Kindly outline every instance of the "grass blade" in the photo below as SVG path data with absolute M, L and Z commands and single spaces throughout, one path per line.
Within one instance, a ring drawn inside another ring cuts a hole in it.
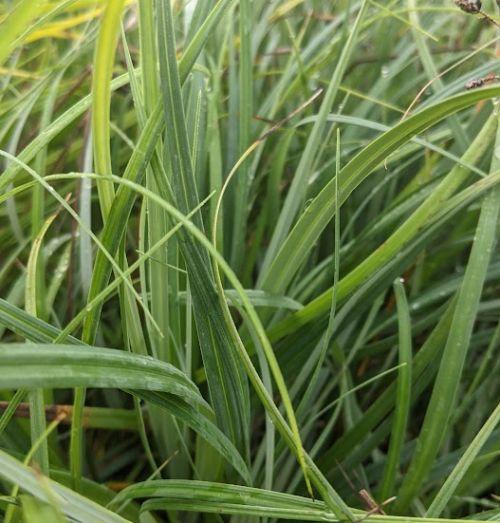
M 380 500 L 386 500 L 393 494 L 397 475 L 400 465 L 401 453 L 405 437 L 411 401 L 411 387 L 412 375 L 411 371 L 412 359 L 412 345 L 411 320 L 403 280 L 395 280 L 394 287 L 398 312 L 399 334 L 399 362 L 401 366 L 398 372 L 395 411 L 387 460 L 380 489 Z
M 436 495 L 426 512 L 426 517 L 439 517 L 452 497 L 462 478 L 466 475 L 469 468 L 477 457 L 482 448 L 494 430 L 500 422 L 500 404 L 499 404 L 468 447 Z
M 262 287 L 266 289 L 266 283 L 273 280 L 274 275 L 270 274 L 276 257 L 280 251 L 291 227 L 300 205 L 304 197 L 307 178 L 310 174 L 316 155 L 322 142 L 321 138 L 324 132 L 327 121 L 327 115 L 330 113 L 359 34 L 369 1 L 363 0 L 352 28 L 349 32 L 349 36 L 340 56 L 321 105 L 318 117 L 310 134 L 295 175 L 283 207 L 264 261 L 261 275 Z
M 430 401 L 411 464 L 398 496 L 397 509 L 402 511 L 407 508 L 429 472 L 432 463 L 440 448 L 449 425 L 450 415 L 455 404 L 459 381 L 468 349 L 488 266 L 490 262 L 492 249 L 496 239 L 497 222 L 500 211 L 500 190 L 496 187 L 484 199 L 473 245 L 461 288 L 459 292 L 457 306 Z M 500 161 L 495 154 L 491 168 L 498 169 Z M 500 132 L 497 128 L 497 145 L 499 142 Z
M 340 198 L 342 203 L 351 192 L 379 163 L 383 158 L 416 133 L 448 115 L 453 114 L 464 104 L 471 103 L 479 93 L 486 95 L 486 91 L 477 91 L 457 96 L 419 113 L 398 125 L 373 142 L 354 158 L 341 172 Z M 270 292 L 282 292 L 304 259 L 312 245 L 333 215 L 335 198 L 333 182 L 329 182 L 308 208 L 307 212 L 291 232 L 279 255 L 275 259 L 264 288 Z M 389 259 L 380 253 L 391 253 L 390 258 L 399 250 L 405 241 L 400 234 L 407 239 L 410 230 L 425 217 L 439 209 L 441 202 L 456 188 L 468 172 L 460 166 L 455 166 L 446 180 L 442 182 L 441 190 L 433 194 L 425 204 L 401 227 L 393 235 L 389 246 L 383 245 L 353 271 L 348 277 L 341 280 L 338 287 L 338 300 L 342 300 L 346 293 L 351 292 L 351 285 L 357 286 L 377 267 L 382 267 Z M 328 307 L 331 299 L 330 290 L 324 293 L 291 318 L 285 320 L 273 330 L 272 335 L 274 339 L 294 330 Z M 481 158 L 487 148 L 495 129 L 493 118 L 490 119 L 463 157 L 467 161 L 476 161 Z M 496 87 L 489 94 L 496 96 Z M 454 175 L 461 173 L 460 178 Z
M 233 342 L 226 330 L 221 309 L 213 285 L 214 281 L 206 252 L 187 238 L 180 243 L 188 272 L 195 310 L 204 312 L 197 316 L 200 346 L 206 367 L 211 396 L 218 421 L 223 429 L 242 452 L 246 454 L 248 450 L 248 436 L 246 428 L 249 420 L 248 386 L 240 368 L 235 361 Z M 195 184 L 181 93 L 179 73 L 176 59 L 173 24 L 170 2 L 166 1 L 159 6 L 158 26 L 161 76 L 164 80 L 162 88 L 165 121 L 169 130 L 166 141 L 168 157 L 173 173 L 173 187 L 177 203 L 181 211 L 186 212 L 198 204 L 197 190 Z M 195 214 L 193 218 L 196 225 L 203 229 L 201 216 Z

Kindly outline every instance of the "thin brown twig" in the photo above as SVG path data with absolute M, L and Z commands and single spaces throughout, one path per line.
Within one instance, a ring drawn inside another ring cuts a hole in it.
M 365 515 L 361 518 L 355 521 L 356 523 L 360 523 L 370 516 L 370 515 L 377 514 L 385 515 L 383 508 L 384 507 L 389 504 L 396 500 L 396 496 L 391 497 L 379 504 L 374 499 L 367 489 L 363 488 L 358 491 L 338 460 L 336 460 L 338 468 L 346 481 L 352 490 L 357 493 L 365 505 L 367 511 Z
M 45 405 L 45 412 L 46 420 L 49 421 L 59 420 L 64 424 L 71 424 L 73 405 Z M 30 406 L 28 402 L 21 402 L 16 408 L 14 415 L 19 418 L 25 419 L 30 418 Z M 0 401 L 0 413 L 8 409 L 10 403 L 9 401 Z
M 405 120 L 427 89 L 438 79 L 442 77 L 450 72 L 457 67 L 463 64 L 473 56 L 481 51 L 485 49 L 494 43 L 500 40 L 500 36 L 498 36 L 479 47 L 473 52 L 465 57 L 459 60 L 428 81 L 421 89 L 406 110 L 401 119 L 401 121 Z
M 257 138 L 256 142 L 260 142 L 266 139 L 270 135 L 277 131 L 282 127 L 295 116 L 304 110 L 308 106 L 316 100 L 322 93 L 324 89 L 320 88 L 311 97 L 298 107 L 278 122 L 265 132 L 258 138 Z
M 45 417 L 48 422 L 56 420 L 60 422 L 63 425 L 71 425 L 73 417 L 73 406 L 64 404 L 52 404 L 50 405 L 45 405 Z M 30 406 L 28 402 L 21 402 L 15 409 L 14 416 L 21 419 L 30 419 Z M 92 415 L 92 407 L 85 407 L 84 410 L 83 420 L 82 424 L 83 428 L 90 428 L 90 418 Z M 0 412 L 4 412 L 9 406 L 9 401 L 0 401 Z

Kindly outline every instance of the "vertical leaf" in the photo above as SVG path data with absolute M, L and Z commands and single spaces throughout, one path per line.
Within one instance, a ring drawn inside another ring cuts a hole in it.
M 482 291 L 496 238 L 498 216 L 500 211 L 500 188 L 495 187 L 484 199 L 468 264 L 459 293 L 457 305 L 430 401 L 411 463 L 398 495 L 397 511 L 405 511 L 419 491 L 431 468 L 450 426 L 450 417 L 454 406 L 466 356 L 468 351 Z M 492 173 L 500 168 L 499 148 L 500 142 L 500 128 L 497 126 L 497 139 L 492 165 Z
M 50 226 L 57 216 L 57 212 L 47 219 L 34 239 L 27 266 L 27 277 L 25 293 L 25 307 L 27 312 L 35 317 L 38 316 L 37 311 L 37 296 L 38 292 L 43 292 L 43 289 L 37 289 L 37 282 L 40 280 L 38 262 L 40 250 L 44 237 Z M 30 410 L 30 419 L 31 441 L 34 445 L 42 436 L 46 430 L 45 407 L 44 393 L 43 389 L 35 389 L 29 392 Z M 39 465 L 41 470 L 44 474 L 48 474 L 49 470 L 49 458 L 47 441 L 43 440 L 34 454 L 34 458 Z
M 207 375 L 210 392 L 218 422 L 245 456 L 248 451 L 248 437 L 249 409 L 248 386 L 242 370 L 237 363 L 233 342 L 224 323 L 224 317 L 216 294 L 213 275 L 206 250 L 196 244 L 188 237 L 184 237 L 180 244 L 189 277 L 197 323 L 198 337 Z M 170 0 L 162 0 L 158 6 L 158 29 L 160 60 L 161 87 L 167 131 L 166 136 L 166 154 L 172 170 L 172 185 L 178 207 L 182 212 L 187 213 L 198 204 L 198 199 L 186 126 L 179 74 L 176 56 L 173 22 Z M 203 225 L 201 215 L 197 212 L 192 221 L 203 231 Z
M 105 175 L 112 173 L 110 149 L 110 118 L 111 84 L 115 53 L 118 36 L 118 31 L 125 0 L 108 0 L 100 26 L 99 35 L 96 43 L 94 57 L 94 67 L 92 83 L 92 134 L 95 170 L 98 174 Z M 75 388 L 73 423 L 71 428 L 70 457 L 72 476 L 76 486 L 79 485 L 82 472 L 82 442 L 83 434 L 81 424 L 85 399 L 85 389 Z M 102 216 L 106 220 L 114 197 L 114 189 L 108 181 L 98 180 L 97 185 Z
M 394 414 L 388 453 L 380 490 L 380 499 L 385 500 L 393 494 L 397 475 L 399 471 L 401 454 L 405 437 L 411 401 L 411 386 L 412 374 L 411 370 L 412 360 L 412 346 L 411 321 L 408 304 L 403 282 L 399 278 L 394 283 L 398 315 L 399 335 L 398 341 L 399 349 L 399 362 L 401 366 L 398 372 Z
M 253 86 L 252 63 L 252 27 L 253 11 L 256 2 L 252 0 L 240 0 L 239 25 L 239 106 L 239 152 L 241 156 L 250 145 L 251 137 L 251 128 L 253 109 Z M 251 172 L 248 160 L 240 166 L 235 186 L 235 192 L 233 226 L 231 244 L 231 258 L 232 266 L 238 271 L 241 265 L 245 249 L 245 240 L 246 236 L 250 188 L 251 184 Z
M 101 22 L 99 33 L 95 48 L 93 77 L 92 82 L 92 127 L 93 135 L 95 171 L 99 174 L 107 175 L 112 173 L 110 149 L 110 121 L 111 83 L 116 48 L 122 11 L 124 7 L 125 0 L 108 0 Z M 114 194 L 113 186 L 107 181 L 98 181 L 97 185 L 102 213 L 105 218 L 111 206 Z
M 307 180 L 311 173 L 312 167 L 320 147 L 327 122 L 327 117 L 331 110 L 337 96 L 340 85 L 357 41 L 364 17 L 369 5 L 368 0 L 363 0 L 360 7 L 355 21 L 350 31 L 347 41 L 343 47 L 334 72 L 330 81 L 316 121 L 308 137 L 306 145 L 297 168 L 291 185 L 265 257 L 260 278 L 264 280 L 267 275 L 268 271 L 289 231 L 306 194 Z

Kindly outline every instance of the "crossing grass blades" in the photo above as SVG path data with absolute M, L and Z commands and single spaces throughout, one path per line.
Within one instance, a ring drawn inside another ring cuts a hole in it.
M 376 523 L 465 523 L 500 520 L 500 358 L 500 251 L 497 244 L 500 206 L 500 57 L 499 7 L 496 1 L 336 0 L 5 0 L 0 8 L 0 513 L 5 523 L 103 522 L 205 522 L 344 521 Z

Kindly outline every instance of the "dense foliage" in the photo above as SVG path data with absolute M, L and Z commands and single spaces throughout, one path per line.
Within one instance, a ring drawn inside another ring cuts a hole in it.
M 223 521 L 367 521 L 424 523 L 438 517 L 460 520 L 500 520 L 500 402 L 500 252 L 495 250 L 500 210 L 499 2 L 386 0 L 2 0 L 0 30 L 0 509 L 6 522 Z

